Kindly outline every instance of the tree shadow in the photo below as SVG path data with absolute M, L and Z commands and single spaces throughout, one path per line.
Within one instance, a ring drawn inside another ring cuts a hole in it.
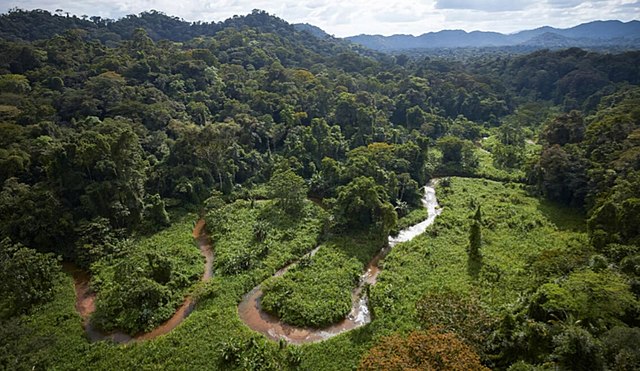
M 327 241 L 335 250 L 340 252 L 349 258 L 354 258 L 361 262 L 365 266 L 369 263 L 374 256 L 387 246 L 386 240 L 382 239 L 378 236 L 367 231 L 353 231 L 349 234 L 337 234 L 330 235 Z
M 586 231 L 585 218 L 584 212 L 580 209 L 566 206 L 546 200 L 540 200 L 537 209 L 552 223 L 560 230 L 580 232 Z
M 477 280 L 482 267 L 482 262 L 483 258 L 482 255 L 475 255 L 469 254 L 467 262 L 467 272 L 470 277 L 475 280 Z

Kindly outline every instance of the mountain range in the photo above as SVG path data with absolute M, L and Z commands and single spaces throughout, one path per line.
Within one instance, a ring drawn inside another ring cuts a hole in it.
M 389 36 L 363 34 L 345 38 L 350 41 L 378 51 L 398 51 L 414 49 L 447 48 L 482 47 L 526 46 L 555 48 L 560 47 L 580 47 L 609 46 L 640 47 L 640 21 L 623 22 L 615 20 L 608 21 L 597 21 L 581 24 L 577 26 L 565 29 L 560 29 L 547 26 L 531 30 L 526 30 L 511 34 L 479 31 L 468 32 L 461 30 L 447 30 L 426 33 L 418 36 L 400 34 Z
M 565 29 L 545 27 L 508 34 L 479 31 L 447 30 L 426 33 L 418 36 L 408 35 L 358 35 L 342 39 L 333 37 L 318 27 L 310 24 L 292 24 L 262 11 L 256 10 L 245 16 L 237 16 L 221 22 L 189 22 L 153 10 L 115 20 L 98 17 L 84 18 L 54 14 L 44 10 L 30 10 L 13 9 L 5 14 L 0 14 L 0 40 L 40 40 L 75 29 L 83 30 L 85 36 L 108 44 L 132 37 L 136 29 L 143 28 L 153 40 L 185 41 L 202 36 L 213 36 L 222 29 L 231 28 L 253 27 L 263 33 L 280 32 L 286 34 L 297 32 L 321 39 L 332 39 L 332 43 L 353 49 L 360 46 L 359 53 L 366 54 L 374 52 L 394 52 L 470 48 L 514 47 L 518 49 L 528 50 L 545 48 L 554 49 L 573 47 L 615 49 L 640 49 L 640 21 L 636 20 L 624 23 L 616 20 L 591 22 Z

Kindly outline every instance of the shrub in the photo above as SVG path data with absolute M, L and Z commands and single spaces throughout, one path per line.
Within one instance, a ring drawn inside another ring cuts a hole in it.
M 324 245 L 312 259 L 306 259 L 281 277 L 274 277 L 263 284 L 263 292 L 262 305 L 265 310 L 278 316 L 283 321 L 287 323 L 300 326 L 323 327 L 341 320 L 350 312 L 352 302 L 351 292 L 358 280 L 362 266 L 356 259 L 350 258 L 330 245 Z
M 43 254 L 18 244 L 14 244 L 6 238 L 0 242 L 0 316 L 28 312 L 32 306 L 49 301 L 53 295 L 53 290 L 60 268 L 57 261 L 52 254 Z
M 418 318 L 423 328 L 428 328 L 436 326 L 445 331 L 455 333 L 459 338 L 475 348 L 476 351 L 482 354 L 487 339 L 496 321 L 485 311 L 476 295 L 464 295 L 451 291 L 445 291 L 443 292 L 430 292 L 424 295 L 416 305 L 417 313 Z
M 581 370 L 602 370 L 604 366 L 603 361 L 603 355 L 601 343 L 596 339 L 586 330 L 576 326 L 570 326 L 563 332 L 553 338 L 555 349 L 552 358 L 556 360 L 558 364 L 562 369 Z
M 622 277 L 607 271 L 597 273 L 589 270 L 581 272 L 573 272 L 562 284 L 550 283 L 545 284 L 539 288 L 535 301 L 540 305 L 549 319 L 554 317 L 563 318 L 570 314 L 580 320 L 585 321 L 592 325 L 605 327 L 621 323 L 621 318 L 630 310 L 636 307 L 637 302 L 630 290 L 629 286 Z
M 139 333 L 148 331 L 170 318 L 183 299 L 191 285 L 199 280 L 203 271 L 203 260 L 194 242 L 191 229 L 193 214 L 167 229 L 152 236 L 133 241 L 129 240 L 121 242 L 116 249 L 120 254 L 104 258 L 93 264 L 92 288 L 97 291 L 96 310 L 92 318 L 97 327 L 108 331 L 118 329 L 133 335 Z
M 455 334 L 438 332 L 435 328 L 425 332 L 414 331 L 406 337 L 394 335 L 382 338 L 379 343 L 367 352 L 362 359 L 358 368 L 360 370 L 405 370 L 409 369 L 438 370 L 489 370 L 481 364 L 478 356 L 473 349 L 462 342 Z

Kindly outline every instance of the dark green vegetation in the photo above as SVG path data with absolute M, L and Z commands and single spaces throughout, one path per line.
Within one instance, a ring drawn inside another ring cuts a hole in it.
M 0 304 L 0 315 L 4 318 L 30 311 L 32 306 L 46 302 L 52 299 L 56 282 L 59 278 L 59 269 L 57 261 L 53 258 L 53 254 L 43 254 L 18 244 L 11 244 L 9 238 L 1 240 L 0 263 L 3 269 L 0 273 L 0 287 L 3 294 Z
M 429 336 L 457 346 L 467 359 L 495 369 L 541 367 L 638 369 L 639 303 L 640 175 L 640 53 L 600 54 L 580 50 L 540 51 L 521 57 L 490 56 L 460 61 L 379 55 L 331 38 L 317 38 L 259 10 L 218 24 L 191 24 L 153 12 L 114 21 L 56 16 L 47 13 L 15 11 L 0 17 L 0 235 L 0 367 L 11 369 L 130 369 L 134 368 L 341 369 L 357 367 L 369 350 L 389 340 L 404 352 L 414 345 L 408 339 Z M 292 323 L 319 325 L 337 321 L 345 313 L 356 278 L 390 233 L 425 217 L 420 207 L 421 188 L 431 177 L 442 177 L 436 192 L 445 210 L 425 234 L 395 247 L 385 261 L 378 283 L 369 289 L 373 323 L 322 342 L 298 347 L 274 343 L 249 330 L 238 317 L 237 306 L 244 294 L 321 243 L 319 253 L 277 279 L 268 281 L 264 306 Z M 76 311 L 71 278 L 61 272 L 58 256 L 92 273 L 97 297 L 96 325 L 134 333 L 149 330 L 168 318 L 187 293 L 194 293 L 198 308 L 167 336 L 125 347 L 86 340 Z M 190 235 L 196 212 L 204 209 L 215 252 L 213 280 L 197 285 L 203 261 Z M 436 327 L 452 334 L 422 331 Z

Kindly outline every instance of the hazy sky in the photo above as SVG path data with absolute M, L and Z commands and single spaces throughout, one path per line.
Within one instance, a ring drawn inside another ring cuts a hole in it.
M 418 35 L 426 32 L 444 29 L 455 29 L 493 31 L 508 33 L 548 25 L 556 27 L 570 27 L 587 21 L 616 19 L 627 21 L 640 18 L 640 0 L 598 0 L 592 1 L 570 0 L 351 0 L 150 0 L 93 0 L 71 1 L 47 0 L 0 0 L 0 9 L 4 12 L 11 8 L 56 10 L 61 9 L 72 14 L 118 18 L 128 14 L 134 14 L 153 9 L 191 21 L 220 21 L 237 14 L 244 15 L 255 9 L 261 9 L 278 16 L 292 23 L 309 23 L 320 27 L 329 33 L 341 37 L 363 33 L 388 35 L 401 33 Z

